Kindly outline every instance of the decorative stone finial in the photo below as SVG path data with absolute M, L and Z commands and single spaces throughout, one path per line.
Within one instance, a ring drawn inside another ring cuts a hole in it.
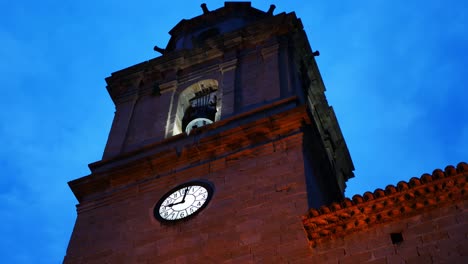
M 202 3 L 201 6 L 202 9 L 204 14 L 208 14 L 209 12 L 208 8 L 207 7 L 206 3 Z
M 268 15 L 272 15 L 274 10 L 276 7 L 274 4 L 271 4 L 270 7 L 267 12 Z
M 165 51 L 166 50 L 159 47 L 157 45 L 155 46 L 154 46 L 153 50 L 158 52 L 162 54 L 163 56 L 165 52 Z

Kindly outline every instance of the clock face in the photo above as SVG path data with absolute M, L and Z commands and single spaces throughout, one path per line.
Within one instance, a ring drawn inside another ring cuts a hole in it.
M 212 120 L 205 118 L 196 118 L 188 123 L 186 128 L 185 131 L 188 135 L 192 129 L 197 128 L 210 124 L 214 123 L 213 122 Z
M 205 208 L 212 196 L 213 192 L 213 188 L 209 183 L 201 181 L 193 181 L 178 186 L 167 193 L 159 200 L 154 209 L 154 214 L 157 219 L 162 222 L 168 223 L 186 219 L 195 215 Z

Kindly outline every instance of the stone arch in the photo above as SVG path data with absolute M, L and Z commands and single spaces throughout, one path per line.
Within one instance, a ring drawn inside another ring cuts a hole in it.
M 206 97 L 211 106 L 215 110 L 211 117 L 205 116 L 213 122 L 215 122 L 219 120 L 220 107 L 218 91 L 218 81 L 213 79 L 206 79 L 197 82 L 184 89 L 179 95 L 177 105 L 176 114 L 173 131 L 173 135 L 176 135 L 180 133 L 184 132 L 188 122 L 190 122 L 193 117 L 187 116 L 194 113 L 197 106 L 197 99 L 199 98 Z

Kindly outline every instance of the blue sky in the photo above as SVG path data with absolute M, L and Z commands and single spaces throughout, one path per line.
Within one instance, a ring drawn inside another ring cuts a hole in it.
M 90 174 L 86 164 L 100 160 L 113 117 L 114 107 L 106 91 L 104 78 L 118 70 L 158 56 L 151 48 L 156 44 L 164 48 L 169 38 L 168 31 L 182 19 L 200 15 L 202 1 L 137 1 L 104 0 L 98 1 L 74 1 L 64 0 L 24 1 L 0 1 L 0 79 L 2 95 L 0 99 L 0 201 L 0 250 L 2 263 L 61 263 L 76 217 L 75 206 L 77 202 L 67 185 L 68 181 Z M 253 7 L 266 11 L 271 3 L 277 6 L 275 13 L 295 11 L 302 20 L 313 49 L 322 52 L 317 61 L 326 86 L 329 103 L 334 107 L 356 168 L 356 177 L 348 182 L 347 196 L 392 184 L 452 164 L 467 160 L 468 138 L 468 17 L 468 5 L 465 0 L 433 1 L 336 0 L 320 1 L 253 1 Z M 211 10 L 223 6 L 224 1 L 205 1 Z

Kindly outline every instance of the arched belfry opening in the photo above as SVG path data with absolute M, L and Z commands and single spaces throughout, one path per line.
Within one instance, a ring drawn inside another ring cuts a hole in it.
M 217 114 L 220 107 L 218 100 L 218 81 L 211 79 L 203 80 L 191 85 L 182 91 L 179 96 L 177 107 L 176 119 L 174 125 L 174 135 L 184 132 L 189 134 L 191 130 L 199 127 L 213 123 L 219 119 L 219 114 Z

